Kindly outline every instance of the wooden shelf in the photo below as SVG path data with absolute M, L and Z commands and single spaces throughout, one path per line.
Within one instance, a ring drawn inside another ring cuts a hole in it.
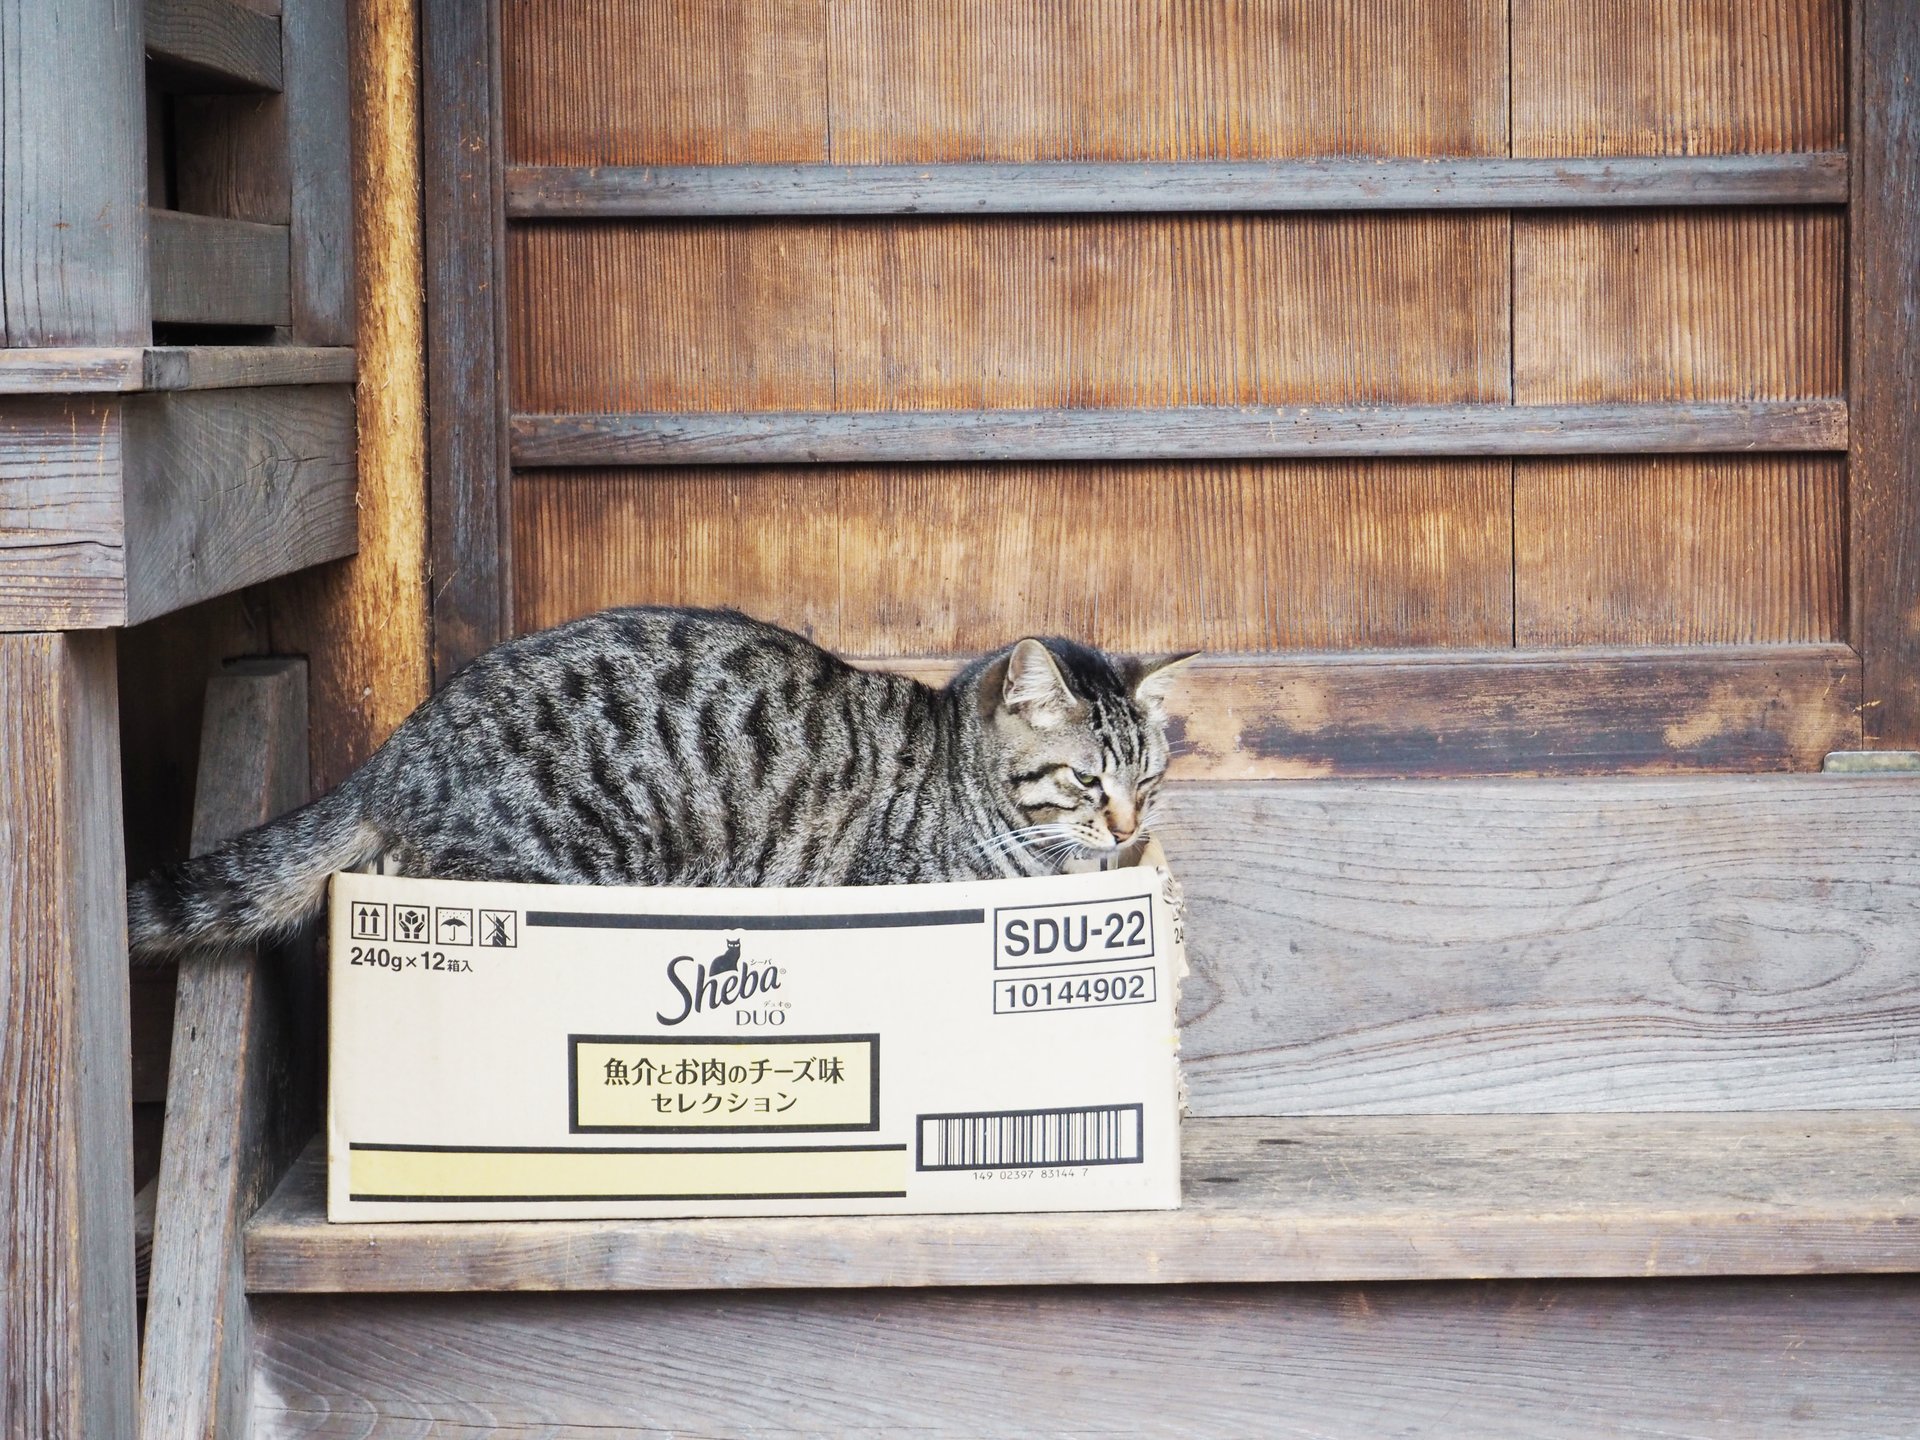
M 520 414 L 511 418 L 511 460 L 517 467 L 1043 460 L 1322 458 L 1333 456 L 1510 456 L 1612 453 L 1685 453 L 1846 450 L 1848 439 L 1847 406 L 1839 399 L 1800 401 L 1567 405 L 1193 406 L 1168 408 L 826 412 L 670 412 L 562 415 Z
M 1440 159 L 1335 157 L 1264 161 L 951 163 L 918 165 L 511 166 L 506 173 L 506 208 L 509 219 L 778 215 L 1114 213 L 1793 204 L 1840 204 L 1848 199 L 1847 156 L 1840 151 L 1772 154 L 1598 158 L 1479 157 Z
M 324 1218 L 322 1155 L 311 1148 L 246 1231 L 246 1277 L 251 1292 L 725 1289 L 729 1288 L 1275 1282 L 1547 1277 L 1653 1277 L 1885 1272 L 1920 1269 L 1920 1112 L 1191 1119 L 1185 1134 L 1186 1206 L 1179 1211 L 1052 1215 L 329 1225 Z

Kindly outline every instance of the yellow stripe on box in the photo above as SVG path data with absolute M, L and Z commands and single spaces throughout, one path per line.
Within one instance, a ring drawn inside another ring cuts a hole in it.
M 349 1189 L 353 1199 L 687 1198 L 819 1196 L 893 1194 L 905 1191 L 908 1161 L 904 1146 L 883 1149 L 778 1151 L 634 1152 L 351 1149 Z

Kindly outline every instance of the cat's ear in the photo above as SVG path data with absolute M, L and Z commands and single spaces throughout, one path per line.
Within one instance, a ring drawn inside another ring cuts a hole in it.
M 1049 650 L 1040 640 L 1028 638 L 1017 642 L 1008 657 L 1001 699 L 1002 707 L 1037 729 L 1053 728 L 1076 717 L 1082 708 L 1066 682 Z
M 1137 659 L 1130 662 L 1130 686 L 1133 696 L 1152 714 L 1163 714 L 1167 694 L 1183 667 L 1202 652 L 1193 651 L 1146 659 Z

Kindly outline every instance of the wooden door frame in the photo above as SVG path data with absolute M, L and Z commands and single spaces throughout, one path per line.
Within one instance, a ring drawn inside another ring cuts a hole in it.
M 422 0 L 424 122 L 433 670 L 436 685 L 481 651 L 513 633 L 512 496 L 505 276 L 505 169 L 499 0 Z M 1863 742 L 1870 748 L 1920 748 L 1920 374 L 1910 361 L 1920 350 L 1920 231 L 1911 222 L 1920 205 L 1920 105 L 1913 76 L 1920 71 L 1920 10 L 1902 0 L 1852 0 L 1848 36 L 1849 146 L 1847 333 L 1849 644 L 1861 659 Z

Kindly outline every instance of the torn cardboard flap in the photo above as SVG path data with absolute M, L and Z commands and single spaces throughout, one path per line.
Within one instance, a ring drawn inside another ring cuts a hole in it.
M 510 885 L 336 874 L 332 891 L 328 1218 L 339 1221 L 1167 1209 L 1179 1204 L 1176 1002 L 1184 939 L 1174 883 L 1152 847 L 1136 867 L 1036 879 L 842 889 L 683 889 Z

